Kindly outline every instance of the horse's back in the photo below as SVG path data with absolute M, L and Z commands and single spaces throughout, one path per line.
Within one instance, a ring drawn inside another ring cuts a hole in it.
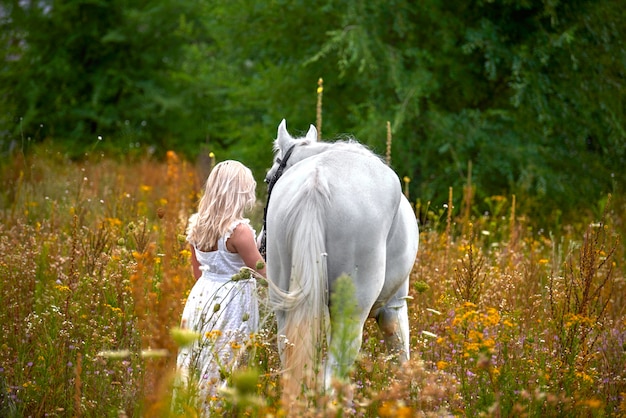
M 320 192 L 327 193 L 329 209 L 325 216 L 328 237 L 327 242 L 335 238 L 340 239 L 345 236 L 355 237 L 367 232 L 372 239 L 386 237 L 401 198 L 401 187 L 396 174 L 376 156 L 346 151 L 329 151 L 302 160 L 289 169 L 288 173 L 276 184 L 267 214 L 277 220 L 283 219 L 290 207 L 288 202 L 296 196 L 308 182 L 328 189 Z M 317 177 L 314 182 L 311 177 Z
M 325 242 L 327 257 L 328 276 L 331 287 L 334 279 L 343 274 L 349 274 L 357 283 L 358 298 L 371 306 L 382 297 L 387 300 L 400 288 L 405 278 L 398 274 L 385 282 L 385 276 L 389 270 L 394 273 L 401 268 L 394 269 L 388 265 L 388 239 L 390 235 L 401 236 L 400 229 L 407 223 L 397 223 L 403 197 L 399 180 L 396 174 L 375 155 L 342 150 L 325 152 L 302 160 L 289 169 L 288 173 L 275 186 L 268 210 L 268 229 L 271 234 L 278 233 L 274 242 L 282 241 L 279 258 L 283 269 L 288 268 L 291 261 L 289 253 L 294 244 L 289 239 L 288 231 L 275 231 L 287 222 L 307 222 L 307 219 L 289 219 L 289 210 L 302 202 L 292 201 L 302 195 L 302 188 L 317 187 L 326 200 L 326 208 L 324 214 Z M 272 270 L 272 262 L 268 247 L 268 267 Z

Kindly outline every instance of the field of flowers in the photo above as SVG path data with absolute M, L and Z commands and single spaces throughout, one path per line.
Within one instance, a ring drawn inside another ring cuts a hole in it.
M 593 219 L 585 210 L 578 225 L 565 225 L 553 231 L 535 229 L 525 214 L 516 212 L 515 196 L 492 196 L 484 202 L 491 210 L 478 214 L 472 202 L 473 191 L 470 184 L 465 191 L 450 191 L 450 202 L 434 204 L 412 199 L 422 221 L 419 252 L 410 282 L 411 362 L 400 368 L 387 356 L 374 321 L 367 323 L 360 358 L 351 373 L 351 383 L 335 382 L 336 397 L 310 395 L 309 403 L 303 404 L 301 416 L 405 417 L 412 416 L 626 416 L 626 289 L 623 238 L 626 204 L 615 195 Z M 45 416 L 195 416 L 198 412 L 191 401 L 172 407 L 176 343 L 172 335 L 178 323 L 186 295 L 193 285 L 188 250 L 183 236 L 188 216 L 193 213 L 208 167 L 184 161 L 171 151 L 164 162 L 145 157 L 120 161 L 93 154 L 78 164 L 43 146 L 28 156 L 16 153 L 0 166 L 0 417 Z M 263 328 L 250 349 L 249 366 L 230 376 L 232 385 L 215 404 L 214 416 L 285 416 L 280 400 L 279 366 L 271 313 L 264 312 Z M 261 199 L 251 221 L 259 230 L 263 203 Z M 453 192 L 464 196 L 462 208 L 452 208 Z M 344 402 L 344 393 L 353 393 L 353 403 Z

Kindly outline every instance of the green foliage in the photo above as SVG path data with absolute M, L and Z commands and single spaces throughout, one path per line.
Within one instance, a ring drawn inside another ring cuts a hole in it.
M 95 1 L 74 0 L 54 3 L 1 1 L 0 6 L 7 12 L 2 21 L 1 43 L 11 45 L 2 55 L 3 68 L 0 74 L 0 90 L 5 102 L 2 109 L 2 123 L 12 138 L 41 140 L 49 137 L 75 147 L 69 153 L 79 153 L 102 137 L 125 150 L 139 143 L 172 146 L 172 140 L 191 127 L 188 117 L 190 108 L 197 109 L 192 124 L 202 127 L 196 116 L 205 113 L 207 104 L 202 95 L 203 90 L 195 73 L 198 69 L 185 64 L 188 45 L 197 39 L 193 17 L 198 7 L 197 2 L 157 1 Z M 195 128 L 190 135 L 197 135 L 201 129 Z
M 410 176 L 410 197 L 438 206 L 446 201 L 449 186 L 458 191 L 467 181 L 470 161 L 478 202 L 492 195 L 515 193 L 521 207 L 549 224 L 596 205 L 609 193 L 624 192 L 626 159 L 624 99 L 626 12 L 619 0 L 554 2 L 546 0 L 445 1 L 363 0 L 280 1 L 226 0 L 179 2 L 168 0 L 98 2 L 81 0 L 47 4 L 1 0 L 0 41 L 9 47 L 1 51 L 0 89 L 3 99 L 0 109 L 0 151 L 48 138 L 63 144 L 68 153 L 77 155 L 95 146 L 123 153 L 151 145 L 159 155 L 169 148 L 193 157 L 211 150 L 221 158 L 242 159 L 261 179 L 271 161 L 271 144 L 278 122 L 285 117 L 294 132 L 305 131 L 315 120 L 317 78 L 324 78 L 323 137 L 328 140 L 349 133 L 381 154 L 385 153 L 387 120 L 393 132 L 391 163 L 400 176 Z M 462 193 L 454 193 L 458 204 Z

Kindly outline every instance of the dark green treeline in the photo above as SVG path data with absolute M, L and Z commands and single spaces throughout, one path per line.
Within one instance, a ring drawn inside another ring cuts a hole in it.
M 556 213 L 570 214 L 599 206 L 608 192 L 623 193 L 626 159 L 625 105 L 626 61 L 626 10 L 621 1 L 496 0 L 488 1 L 444 0 L 212 1 L 142 0 L 0 0 L 0 152 L 6 156 L 33 143 L 47 140 L 76 157 L 95 148 L 122 154 L 149 147 L 158 155 L 171 148 L 194 159 L 199 152 L 214 151 L 220 158 L 241 158 L 260 178 L 271 163 L 271 142 L 282 117 L 293 134 L 303 133 L 316 120 L 317 78 L 324 78 L 323 135 L 327 140 L 349 133 L 384 155 L 388 120 L 393 134 L 391 163 L 400 176 L 410 176 L 411 197 L 438 206 L 447 201 L 448 187 L 453 186 L 458 200 L 470 166 L 478 203 L 487 196 L 516 194 L 520 208 L 549 218 Z

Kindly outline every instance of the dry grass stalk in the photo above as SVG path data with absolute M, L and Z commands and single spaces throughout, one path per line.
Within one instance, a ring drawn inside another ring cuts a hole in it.
M 465 226 L 470 222 L 471 208 L 472 208 L 474 193 L 474 187 L 472 183 L 472 161 L 468 161 L 467 178 L 466 184 L 463 188 L 463 213 L 462 222 Z
M 592 355 L 599 336 L 605 324 L 607 308 L 611 301 L 614 279 L 613 275 L 616 264 L 613 259 L 618 245 L 618 238 L 611 236 L 611 231 L 606 222 L 606 211 L 600 223 L 591 224 L 586 230 L 580 248 L 569 256 L 565 263 L 562 277 L 555 272 L 551 274 L 549 282 L 549 305 L 557 339 L 555 348 L 564 366 L 575 365 L 577 370 L 584 370 Z
M 316 121 L 317 137 L 318 141 L 322 141 L 322 109 L 323 87 L 323 79 L 320 77 L 318 80 L 317 94 L 316 117 Z
M 387 131 L 386 148 L 386 163 L 389 167 L 391 164 L 391 153 L 392 137 L 390 121 L 387 121 L 386 124 Z
M 483 291 L 486 275 L 482 272 L 485 261 L 483 254 L 478 250 L 474 242 L 474 228 L 472 223 L 470 223 L 465 254 L 459 261 L 461 267 L 455 268 L 454 292 L 458 302 L 469 302 L 475 304 L 480 302 Z
M 449 257 L 450 249 L 452 241 L 452 215 L 454 206 L 453 205 L 453 188 L 449 187 L 448 203 L 446 209 L 446 223 L 445 236 L 444 234 L 445 241 L 444 245 L 445 249 L 445 254 L 443 260 L 444 264 L 442 267 L 442 271 L 447 271 L 447 266 L 449 266 Z

